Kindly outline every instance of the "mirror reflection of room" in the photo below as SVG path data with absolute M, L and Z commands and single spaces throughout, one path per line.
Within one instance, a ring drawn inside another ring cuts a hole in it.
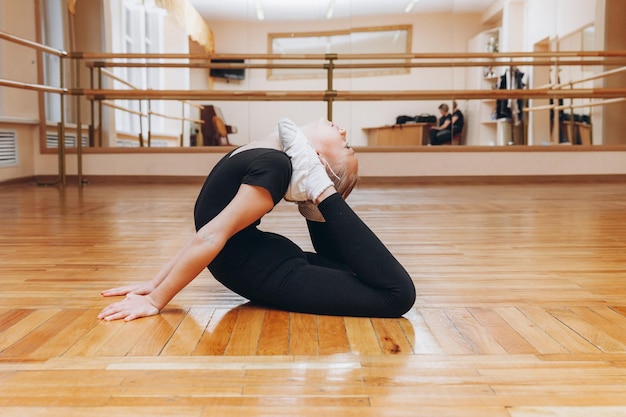
M 606 36 L 621 30 L 602 10 L 603 0 L 571 0 L 567 5 L 555 0 L 493 0 L 453 1 L 444 7 L 433 1 L 405 1 L 398 10 L 391 10 L 398 2 L 389 3 L 382 14 L 366 15 L 357 12 L 356 0 L 331 2 L 335 9 L 304 10 L 304 18 L 292 12 L 289 19 L 279 15 L 266 3 L 249 2 L 244 14 L 227 15 L 231 12 L 197 0 L 185 0 L 196 12 L 193 17 L 177 15 L 172 2 L 127 0 L 111 0 L 102 6 L 78 0 L 69 18 L 56 10 L 64 1 L 42 2 L 44 39 L 51 45 L 71 51 L 204 56 L 232 55 L 230 60 L 168 59 L 169 66 L 143 66 L 149 59 L 110 59 L 111 67 L 95 68 L 94 61 L 82 60 L 77 74 L 65 70 L 65 85 L 74 85 L 79 78 L 80 87 L 126 90 L 187 90 L 225 93 L 214 99 L 117 99 L 91 100 L 85 96 L 66 105 L 67 132 L 76 138 L 77 123 L 81 123 L 82 144 L 89 147 L 215 147 L 240 145 L 254 139 L 255 132 L 267 131 L 276 120 L 287 113 L 295 120 L 305 122 L 311 114 L 326 114 L 348 130 L 351 146 L 429 146 L 429 130 L 438 126 L 440 104 L 456 102 L 466 121 L 462 133 L 448 144 L 464 146 L 601 145 L 606 143 L 607 122 L 622 112 L 624 101 L 589 98 L 558 99 L 470 97 L 467 92 L 480 91 L 549 88 L 600 88 L 624 81 L 623 71 L 597 79 L 590 78 L 617 68 L 600 65 L 586 65 L 587 57 L 570 58 L 578 64 L 559 65 L 538 56 L 522 59 L 498 58 L 496 65 L 471 65 L 471 59 L 442 61 L 396 59 L 380 61 L 381 68 L 339 68 L 343 65 L 373 64 L 365 60 L 335 61 L 332 92 L 449 92 L 446 97 L 329 100 L 328 62 L 317 62 L 317 74 L 295 68 L 269 69 L 263 64 L 274 61 L 252 58 L 262 54 L 298 53 L 297 39 L 303 42 L 300 53 L 353 54 L 393 52 L 419 54 L 439 54 L 588 51 L 624 48 L 622 36 Z M 53 94 L 48 94 L 46 113 L 49 129 L 44 147 L 55 148 L 59 140 L 55 128 L 61 116 Z M 259 92 L 313 92 L 301 100 L 257 99 L 250 93 Z M 52 82 L 60 77 L 56 59 L 47 59 L 45 66 L 46 75 Z M 57 33 L 58 23 L 70 29 L 64 34 Z M 397 123 L 399 116 L 411 117 L 404 123 Z M 81 110 L 82 120 L 77 120 L 76 108 Z M 281 63 L 298 66 L 294 60 Z M 96 73 L 96 83 L 88 85 Z M 385 64 L 396 64 L 392 71 Z

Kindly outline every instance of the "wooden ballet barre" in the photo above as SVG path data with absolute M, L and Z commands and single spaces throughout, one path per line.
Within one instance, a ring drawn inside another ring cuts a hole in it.
M 104 76 L 105 75 L 110 78 L 123 84 L 133 89 L 138 89 L 140 88 L 136 86 L 129 82 L 114 74 L 114 73 L 104 69 L 100 70 Z
M 69 55 L 70 58 L 90 60 L 123 59 L 179 59 L 200 60 L 223 59 L 266 60 L 341 60 L 402 59 L 438 59 L 442 60 L 459 59 L 486 58 L 496 59 L 505 58 L 596 58 L 603 57 L 626 58 L 626 51 L 566 51 L 558 52 L 506 52 L 490 53 L 484 52 L 462 53 L 410 53 L 388 54 L 268 54 L 216 54 L 212 55 L 186 54 L 130 53 L 102 53 L 74 52 Z
M 77 89 L 72 92 L 77 95 L 84 95 L 94 100 L 117 99 L 126 99 L 149 100 L 155 99 L 170 100 L 212 100 L 243 101 L 253 99 L 261 101 L 267 100 L 274 101 L 320 101 L 324 100 L 325 95 L 324 91 L 315 92 L 311 91 L 303 91 L 299 92 L 289 91 L 217 91 L 213 90 L 209 91 L 187 90 L 132 90 L 88 89 Z
M 102 72 L 105 75 L 131 88 L 136 90 L 140 88 L 136 86 L 118 76 L 111 72 L 103 69 Z M 205 108 L 204 107 L 204 106 L 200 104 L 195 103 L 188 100 L 184 100 L 183 103 L 199 109 Z
M 188 100 L 184 100 L 183 103 L 191 106 L 201 110 L 205 107 L 204 106 L 200 104 L 198 104 Z M 203 123 L 204 123 L 204 121 L 200 121 Z
M 132 114 L 139 116 L 141 118 L 143 117 L 146 118 L 148 117 L 148 114 L 142 113 L 141 111 L 137 111 L 121 106 L 115 104 L 107 101 L 101 101 L 102 105 Z M 140 130 L 138 139 L 139 139 L 140 146 L 143 147 L 144 145 L 143 136 L 143 132 L 141 128 L 141 119 L 140 121 Z
M 117 67 L 122 68 L 182 68 L 197 69 L 201 68 L 234 69 L 265 69 L 269 68 L 278 69 L 324 69 L 327 63 L 311 64 L 263 64 L 241 63 L 233 64 L 211 63 L 173 63 L 127 62 L 115 62 L 98 61 L 86 64 L 90 68 L 113 68 Z
M 555 104 L 552 104 L 548 105 L 539 106 L 531 107 L 525 107 L 521 110 L 524 112 L 527 112 L 545 110 L 550 110 L 554 109 L 557 105 Z
M 121 90 L 99 89 L 81 89 L 71 90 L 71 94 L 85 95 L 95 100 L 130 99 L 199 100 L 212 100 L 235 101 L 245 100 L 268 101 L 313 101 L 332 100 L 355 101 L 402 100 L 436 100 L 453 98 L 458 99 L 527 99 L 534 98 L 541 99 L 590 98 L 620 98 L 626 96 L 626 88 L 615 88 L 609 89 L 571 89 L 567 90 L 541 89 L 495 90 L 463 90 L 389 91 L 224 91 L 172 90 Z
M 0 86 L 37 91 L 51 93 L 66 94 L 70 91 L 65 88 L 52 87 L 44 85 L 27 83 L 9 80 L 4 79 L 0 79 Z
M 190 118 L 174 116 L 164 114 L 150 111 L 147 113 L 151 116 L 156 116 L 172 120 L 181 121 L 187 121 L 201 124 L 205 122 L 202 120 Z
M 64 101 L 65 95 L 69 91 L 63 87 L 64 77 L 64 58 L 68 56 L 66 51 L 56 49 L 45 45 L 12 35 L 0 30 L 0 38 L 19 45 L 34 49 L 38 51 L 60 57 L 59 64 L 59 70 L 61 87 L 57 88 L 44 85 L 19 82 L 7 80 L 1 80 L 3 81 L 0 85 L 15 88 L 38 91 L 41 92 L 58 93 L 60 100 L 60 121 L 58 125 L 58 144 L 57 148 L 58 162 L 58 169 L 59 173 L 56 181 L 44 185 L 53 185 L 57 184 L 66 185 L 65 144 L 65 106 Z M 77 142 L 79 153 L 82 143 L 79 137 Z M 79 167 L 81 166 L 79 161 Z
M 337 59 L 361 60 L 362 59 L 438 59 L 442 60 L 459 59 L 491 58 L 491 59 L 514 58 L 588 58 L 609 57 L 622 58 L 626 57 L 626 50 L 622 51 L 580 51 L 526 52 L 494 52 L 496 53 L 484 52 L 450 53 L 410 53 L 388 54 L 343 54 L 337 55 Z
M 56 49 L 42 44 L 25 39 L 18 37 L 2 31 L 0 31 L 0 38 L 24 46 L 35 49 L 39 51 L 54 55 L 61 57 L 65 57 L 69 54 L 65 51 Z
M 261 60 L 269 59 L 274 60 L 286 59 L 291 60 L 321 60 L 328 59 L 329 55 L 333 56 L 337 54 L 217 54 L 212 55 L 200 54 L 154 53 L 101 53 L 79 52 L 74 52 L 68 55 L 71 58 L 95 61 L 99 60 L 120 59 L 148 59 L 201 60 L 224 59 L 238 59 Z
M 337 92 L 332 100 L 359 101 L 390 100 L 431 100 L 450 99 L 450 98 L 467 100 L 478 99 L 494 99 L 498 100 L 521 99 L 547 99 L 584 98 L 618 98 L 626 96 L 626 88 L 618 88 L 614 89 L 580 89 L 562 90 L 540 89 L 498 90 L 473 90 L 425 91 L 392 91 L 388 92 L 376 91 L 369 92 L 365 91 L 353 91 Z
M 564 87 L 572 87 L 572 85 L 607 77 L 619 73 L 626 71 L 626 67 L 622 67 L 617 69 L 607 71 L 585 78 L 576 80 L 566 83 L 556 84 L 558 85 L 549 84 L 540 88 L 562 89 Z M 522 110 L 526 112 L 544 110 L 561 110 L 570 108 L 587 107 L 620 102 L 625 99 L 616 99 L 588 104 L 583 104 L 564 106 L 566 105 L 559 106 L 556 104 L 545 105 L 543 106 L 527 107 Z
M 542 110 L 565 110 L 569 109 L 578 108 L 594 107 L 611 104 L 617 103 L 621 102 L 626 101 L 626 98 L 618 98 L 614 99 L 610 99 L 588 103 L 582 103 L 570 105 L 557 105 L 555 104 L 542 106 L 528 107 L 522 109 L 522 111 L 527 112 L 537 111 Z
M 606 71 L 592 76 L 581 79 L 576 80 L 565 83 L 563 83 L 552 86 L 552 88 L 557 89 L 581 83 L 595 80 L 626 71 L 626 66 L 612 70 Z
M 587 66 L 610 65 L 622 65 L 626 64 L 626 58 L 625 60 L 608 62 L 603 60 L 585 61 L 570 60 L 557 62 L 552 60 L 548 61 L 497 61 L 493 60 L 487 61 L 457 61 L 445 63 L 437 62 L 425 62 L 381 63 L 353 64 L 334 64 L 334 69 L 366 69 L 371 68 L 375 69 L 386 68 L 443 68 L 466 67 L 489 66 L 495 67 L 526 66 L 550 66 L 558 64 L 560 66 Z
M 143 117 L 149 118 L 151 115 L 175 120 L 188 121 L 201 124 L 205 121 L 195 119 L 175 117 L 150 111 L 147 114 L 140 111 L 136 111 L 117 105 L 107 101 L 102 101 L 102 104 L 125 112 Z M 109 71 L 104 69 L 100 69 L 102 74 L 111 78 L 134 90 L 138 90 L 138 87 Z M 199 109 L 203 109 L 203 106 L 184 99 L 182 103 Z M 140 145 L 143 147 L 143 132 L 140 131 L 139 136 Z M 149 132 L 149 143 L 150 141 L 150 134 Z M 141 111 L 141 103 L 140 105 L 140 109 Z
M 593 107 L 607 105 L 621 102 L 626 101 L 626 98 L 618 98 L 616 99 L 611 99 L 588 103 L 582 103 L 570 105 L 559 105 L 554 107 L 554 110 L 564 110 L 576 108 Z
M 102 70 L 102 73 L 115 80 L 135 90 L 137 90 L 140 88 L 125 80 L 111 72 L 106 70 Z M 201 110 L 204 106 L 201 105 L 184 99 L 183 103 L 197 108 Z
M 108 107 L 123 111 L 132 114 L 142 117 L 147 117 L 148 115 L 149 114 L 144 113 L 121 106 L 115 104 L 105 100 L 104 101 L 103 99 L 102 104 Z
M 610 65 L 626 65 L 626 58 L 619 60 L 588 60 L 584 61 L 574 60 L 557 61 L 553 60 L 531 61 L 501 61 L 493 60 L 473 61 L 425 62 L 381 62 L 340 64 L 336 63 L 332 64 L 334 69 L 361 69 L 400 68 L 438 68 L 461 67 L 494 66 L 549 66 L 558 64 L 560 66 L 587 66 Z M 138 62 L 112 62 L 98 61 L 86 64 L 91 68 L 188 68 L 192 69 L 205 68 L 261 69 L 327 69 L 329 63 L 309 64 L 300 64 L 296 63 L 284 64 L 269 63 L 261 64 L 246 63 L 228 64 L 204 63 L 172 63 Z
M 224 59 L 237 59 L 230 55 L 226 56 L 218 55 L 210 55 L 161 54 L 118 53 L 100 54 L 78 53 L 74 53 L 70 56 L 74 58 L 87 59 L 85 65 L 89 68 L 116 67 L 163 67 L 176 68 L 180 67 L 189 68 L 261 68 L 267 68 L 267 64 L 237 63 L 228 63 L 210 62 L 211 60 Z M 310 60 L 325 61 L 329 59 L 327 55 L 286 55 L 264 54 L 262 55 L 241 55 L 244 60 L 279 60 L 283 59 L 288 60 Z M 139 59 L 146 60 L 157 59 L 161 60 L 166 59 L 183 59 L 193 61 L 210 61 L 205 63 L 197 62 L 184 62 L 172 63 L 162 62 L 158 63 L 130 62 L 119 62 L 105 61 L 110 59 Z M 312 69 L 317 69 L 325 64 L 298 64 L 290 63 L 288 64 L 272 64 L 279 68 L 291 69 L 295 68 Z M 240 55 L 234 55 L 234 57 L 239 57 Z

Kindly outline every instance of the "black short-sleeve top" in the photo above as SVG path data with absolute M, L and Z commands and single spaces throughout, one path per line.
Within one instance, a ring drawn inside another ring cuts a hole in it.
M 235 196 L 241 185 L 245 184 L 263 187 L 268 190 L 275 205 L 282 199 L 290 182 L 292 167 L 289 157 L 284 153 L 275 149 L 255 148 L 237 152 L 232 151 L 219 161 L 208 176 L 199 194 L 194 211 L 195 225 L 198 230 L 221 212 Z M 224 247 L 208 266 L 215 277 L 237 293 L 244 294 L 251 289 L 248 279 L 260 279 L 284 261 L 285 256 L 298 256 L 302 252 L 294 243 L 283 237 L 256 229 L 262 220 L 259 219 L 230 238 Z
M 232 151 L 219 161 L 207 177 L 196 201 L 194 212 L 195 225 L 198 230 L 221 212 L 235 196 L 241 184 L 245 184 L 263 187 L 269 191 L 275 205 L 281 200 L 287 189 L 291 177 L 292 169 L 289 157 L 284 153 L 274 149 L 262 148 L 254 148 L 234 153 Z M 261 222 L 259 221 L 248 227 L 255 227 Z

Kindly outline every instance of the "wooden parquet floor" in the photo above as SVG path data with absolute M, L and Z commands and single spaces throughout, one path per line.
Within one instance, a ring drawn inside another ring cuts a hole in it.
M 98 321 L 95 315 L 112 300 L 99 297 L 102 289 L 150 278 L 193 231 L 192 208 L 200 184 L 91 184 L 81 189 L 16 185 L 0 187 L 0 416 L 45 417 L 98 416 L 264 416 L 603 417 L 626 416 L 626 183 L 535 183 L 440 185 L 361 185 L 348 201 L 412 274 L 419 294 L 414 308 L 402 319 L 343 318 L 296 314 L 255 307 L 218 285 L 207 270 L 174 299 L 162 315 L 126 323 Z M 307 250 L 311 248 L 304 223 L 293 206 L 283 202 L 263 220 L 262 228 L 287 235 Z

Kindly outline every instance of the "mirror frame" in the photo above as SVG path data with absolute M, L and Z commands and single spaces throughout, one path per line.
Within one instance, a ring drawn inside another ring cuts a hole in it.
M 341 30 L 337 30 L 313 32 L 296 32 L 268 33 L 268 53 L 272 55 L 294 54 L 313 55 L 374 53 L 389 54 L 410 54 L 412 50 L 413 24 L 400 25 L 367 27 L 358 27 Z M 312 63 L 319 65 L 319 69 L 312 69 L 308 71 L 300 69 L 267 69 L 267 80 L 319 79 L 327 77 L 327 72 L 322 66 L 326 60 Z M 348 71 L 336 69 L 334 73 L 336 77 L 370 76 L 410 73 L 410 68 L 394 68 L 381 70 L 363 69 L 365 70 L 353 69 Z M 280 64 L 294 64 L 298 61 L 280 60 Z M 398 62 L 398 60 L 379 60 L 376 62 Z M 359 46 L 365 42 L 370 42 L 365 49 Z M 271 66 L 277 63 L 272 60 L 268 60 Z M 280 48 L 278 43 L 284 43 L 284 48 Z M 368 63 L 368 61 L 362 60 L 358 63 Z M 387 37 L 391 37 L 391 42 L 387 42 Z M 408 59 L 399 62 L 411 62 Z M 398 41 L 402 42 L 396 49 Z M 373 49 L 372 45 L 380 46 Z

